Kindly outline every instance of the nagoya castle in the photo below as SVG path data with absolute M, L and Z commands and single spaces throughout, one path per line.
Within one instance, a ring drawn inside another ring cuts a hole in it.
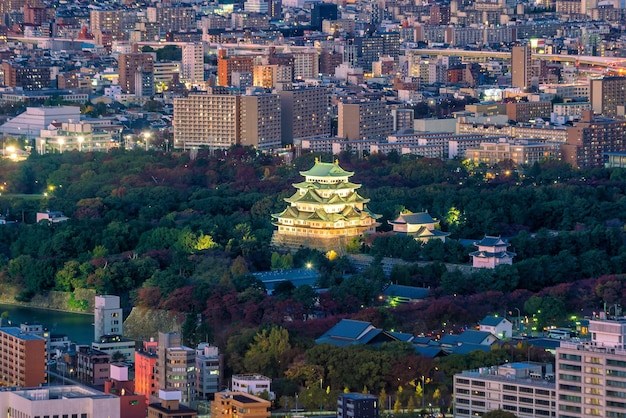
M 299 173 L 306 178 L 304 182 L 292 184 L 297 190 L 295 194 L 285 200 L 289 205 L 283 212 L 271 215 L 277 228 L 272 236 L 272 247 L 294 252 L 303 247 L 316 249 L 324 252 L 333 251 L 344 255 L 346 246 L 351 238 L 375 232 L 376 227 L 380 225 L 377 220 L 381 215 L 372 213 L 366 206 L 369 200 L 359 195 L 356 190 L 362 185 L 349 182 L 349 178 L 355 173 L 346 171 L 340 167 L 337 160 L 333 163 L 324 163 L 316 159 L 313 168 Z

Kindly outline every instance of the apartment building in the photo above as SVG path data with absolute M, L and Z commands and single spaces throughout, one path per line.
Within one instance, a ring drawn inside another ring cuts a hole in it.
M 626 317 L 620 316 L 609 316 L 602 312 L 599 317 L 589 320 L 589 333 L 592 339 L 588 342 L 562 342 L 556 353 L 557 390 L 558 402 L 558 416 L 562 418 L 603 417 L 619 418 L 626 416 L 626 335 Z
M 198 83 L 202 83 L 204 80 L 204 45 L 200 42 L 194 43 L 187 43 L 182 46 L 182 61 L 180 77 L 182 82 L 186 82 L 192 85 Z
M 574 122 L 574 127 L 567 127 L 567 138 L 566 143 L 562 145 L 563 159 L 575 167 L 603 167 L 605 163 L 607 153 L 626 151 L 626 120 L 598 116 L 594 116 L 592 111 L 583 111 L 583 116 L 579 122 Z
M 209 399 L 222 388 L 223 382 L 223 356 L 219 352 L 219 348 L 206 343 L 200 343 L 196 349 L 196 363 L 197 377 L 196 392 L 199 399 Z
M 614 117 L 618 115 L 617 107 L 626 105 L 626 77 L 603 77 L 605 78 L 591 80 L 590 85 L 590 99 L 594 113 L 610 117 Z
M 243 392 L 255 395 L 260 395 L 267 392 L 268 396 L 270 392 L 271 378 L 258 374 L 238 374 L 232 376 L 231 385 L 231 389 L 235 392 Z
M 510 412 L 519 418 L 555 417 L 557 404 L 556 387 L 551 365 L 526 362 L 521 363 L 509 363 L 500 366 L 486 367 L 476 370 L 462 372 L 454 376 L 454 418 L 467 418 L 480 416 L 485 412 L 500 409 Z
M 283 144 L 292 144 L 297 143 L 301 140 L 306 138 L 329 137 L 331 133 L 330 100 L 330 96 L 326 88 L 322 87 L 310 87 L 306 88 L 298 88 L 279 92 L 281 103 L 281 132 Z
M 96 350 L 88 346 L 79 346 L 76 352 L 76 369 L 72 372 L 70 368 L 70 377 L 76 376 L 76 378 L 91 385 L 103 385 L 105 381 L 109 378 L 110 370 L 111 357 L 109 354 L 102 351 Z
M 254 57 L 250 56 L 236 56 L 238 55 L 228 56 L 226 50 L 218 50 L 218 78 L 217 82 L 219 86 L 231 86 L 231 74 L 234 72 L 248 72 L 253 73 L 254 67 Z
M 379 416 L 378 396 L 359 393 L 343 393 L 338 396 L 337 411 L 337 418 L 378 418 Z
M 534 120 L 538 118 L 549 119 L 552 108 L 552 102 L 515 102 L 515 103 L 506 103 L 506 112 L 508 119 L 517 122 L 529 122 L 530 120 Z
M 181 392 L 181 402 L 188 404 L 195 398 L 196 390 L 196 367 L 195 350 L 182 345 L 182 340 L 180 334 L 173 332 L 167 333 L 159 332 L 159 339 L 157 351 L 158 357 L 157 370 L 157 374 L 159 389 L 173 390 Z
M 184 150 L 193 147 L 207 147 L 212 150 L 221 149 L 226 149 L 235 144 L 239 143 L 240 137 L 239 123 L 240 119 L 240 96 L 223 94 L 190 94 L 187 98 L 174 98 L 174 115 L 173 119 L 174 137 L 174 146 Z
M 23 332 L 21 328 L 15 327 L 0 327 L 0 386 L 36 387 L 46 382 L 46 339 L 41 336 Z
M 145 395 L 148 400 L 157 395 L 158 390 L 157 367 L 158 358 L 157 353 L 158 342 L 153 340 L 149 341 L 144 341 L 142 349 L 137 351 L 135 354 L 135 391 L 136 393 Z
M 118 65 L 119 83 L 124 93 L 129 93 L 134 94 L 141 90 L 145 83 L 151 80 L 143 80 L 144 75 L 153 81 L 154 59 L 154 55 L 147 53 L 131 53 L 129 54 L 120 54 L 118 60 Z
M 263 93 L 261 94 L 243 95 L 240 100 L 241 130 L 240 143 L 245 146 L 249 145 L 261 150 L 274 150 L 281 147 L 281 115 L 280 96 L 276 94 Z
M 159 392 L 159 398 L 158 402 L 152 403 L 147 407 L 147 418 L 193 418 L 197 417 L 197 411 L 181 404 L 181 392 L 177 390 L 160 389 Z
M 393 133 L 393 119 L 391 115 L 391 110 L 388 104 L 382 101 L 363 101 L 359 102 L 340 102 L 338 105 L 338 136 L 349 140 L 360 139 L 375 139 L 382 140 Z

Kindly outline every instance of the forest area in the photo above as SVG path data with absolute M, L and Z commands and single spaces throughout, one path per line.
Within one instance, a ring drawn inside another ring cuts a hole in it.
M 486 315 L 520 309 L 522 314 L 535 318 L 538 326 L 566 325 L 570 317 L 585 315 L 624 300 L 626 179 L 625 169 L 575 170 L 556 160 L 517 169 L 507 164 L 495 167 L 473 166 L 458 160 L 444 161 L 397 155 L 371 155 L 364 159 L 345 153 L 338 157 L 341 167 L 355 173 L 351 180 L 362 185 L 358 193 L 372 200 L 367 206 L 382 215 L 380 232 L 353 243 L 349 250 L 374 256 L 374 265 L 357 274 L 345 257 L 329 258 L 319 252 L 305 249 L 288 256 L 275 253 L 268 245 L 274 228 L 270 214 L 281 212 L 295 190 L 292 184 L 302 180 L 300 172 L 311 168 L 316 157 L 328 162 L 337 157 L 307 153 L 287 165 L 279 158 L 237 146 L 225 152 L 201 152 L 192 160 L 188 154 L 116 150 L 106 153 L 69 153 L 30 156 L 25 162 L 0 161 L 0 213 L 19 223 L 0 225 L 0 282 L 20 287 L 21 302 L 51 290 L 95 289 L 98 293 L 121 295 L 125 307 L 140 306 L 190 314 L 182 326 L 185 343 L 191 346 L 207 337 L 225 353 L 229 373 L 256 372 L 274 378 L 279 398 L 299 392 L 304 406 L 313 410 L 335 402 L 337 392 L 345 389 L 394 397 L 394 408 L 420 404 L 424 400 L 449 407 L 451 378 L 457 371 L 518 359 L 544 360 L 546 352 L 515 343 L 491 352 L 431 359 L 419 356 L 408 344 L 396 343 L 375 347 L 358 346 L 343 348 L 315 345 L 314 340 L 343 318 L 371 321 L 374 326 L 414 334 L 454 332 L 473 326 Z M 486 234 L 507 237 L 516 256 L 513 265 L 469 273 L 449 272 L 442 263 L 469 265 L 469 251 L 457 238 L 478 240 Z M 411 238 L 389 235 L 389 222 L 405 209 L 417 212 L 427 209 L 451 235 L 449 241 L 422 245 Z M 321 275 L 316 287 L 328 289 L 318 294 L 313 287 L 282 284 L 270 296 L 252 272 L 303 266 L 309 262 Z M 430 296 L 424 302 L 391 307 L 381 304 L 378 295 L 388 283 L 430 287 Z M 34 223 L 37 210 L 61 211 L 71 219 L 58 224 Z M 397 266 L 387 278 L 377 261 L 384 257 L 397 257 L 414 264 Z M 198 327 L 194 318 L 201 313 L 202 325 Z M 425 389 L 417 380 L 427 376 Z

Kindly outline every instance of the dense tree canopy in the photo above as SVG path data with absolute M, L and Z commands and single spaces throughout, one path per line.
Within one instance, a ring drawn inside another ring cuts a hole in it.
M 51 290 L 73 291 L 84 287 L 121 295 L 125 306 L 138 305 L 200 315 L 202 329 L 191 319 L 184 326 L 185 339 L 193 342 L 209 337 L 225 351 L 230 372 L 261 371 L 278 378 L 287 376 L 309 392 L 311 404 L 328 402 L 329 393 L 345 389 L 396 392 L 403 388 L 401 403 L 415 402 L 415 376 L 431 376 L 423 396 L 447 396 L 447 380 L 455 370 L 489 364 L 495 358 L 487 356 L 463 361 L 449 357 L 436 366 L 401 345 L 376 349 L 361 347 L 338 348 L 313 345 L 313 341 L 344 316 L 362 319 L 386 329 L 433 336 L 470 327 L 487 314 L 519 309 L 537 325 L 562 325 L 572 316 L 596 311 L 605 303 L 623 303 L 626 293 L 624 227 L 626 203 L 626 169 L 576 171 L 561 163 L 549 161 L 509 173 L 510 167 L 471 166 L 455 160 L 447 161 L 396 155 L 371 155 L 361 160 L 349 154 L 341 155 L 341 166 L 356 173 L 352 180 L 363 185 L 359 193 L 371 199 L 368 207 L 382 215 L 380 233 L 350 243 L 350 251 L 372 255 L 373 265 L 358 274 L 345 257 L 329 258 L 317 251 L 303 250 L 288 256 L 268 248 L 273 229 L 270 215 L 283 210 L 301 171 L 310 168 L 316 155 L 304 154 L 291 165 L 249 148 L 236 147 L 224 152 L 200 152 L 192 160 L 189 154 L 115 150 L 107 154 L 70 152 L 32 157 L 23 162 L 0 161 L 3 189 L 0 199 L 0 213 L 20 223 L 0 226 L 0 281 L 20 287 L 20 301 Z M 485 234 L 510 237 L 511 250 L 517 254 L 514 265 L 476 271 L 468 269 L 469 251 L 457 238 L 479 239 Z M 408 237 L 390 235 L 388 222 L 405 209 L 416 212 L 428 209 L 453 240 L 422 245 Z M 257 271 L 304 266 L 307 262 L 319 272 L 318 286 L 328 290 L 318 295 L 312 287 L 283 283 L 269 296 L 261 282 L 250 274 Z M 383 306 L 378 294 L 389 282 L 431 288 L 428 302 L 391 308 Z M 35 223 L 35 212 L 47 209 L 63 211 L 71 220 L 56 224 Z M 404 259 L 386 278 L 379 261 L 385 256 Z M 293 396 L 292 385 L 285 383 L 283 396 Z M 404 364 L 411 364 L 412 373 L 400 374 Z M 516 351 L 505 351 L 504 356 L 515 357 Z

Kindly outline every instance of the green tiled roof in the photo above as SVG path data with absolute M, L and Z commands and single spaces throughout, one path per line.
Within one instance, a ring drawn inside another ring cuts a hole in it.
M 325 163 L 317 161 L 315 164 L 310 170 L 299 173 L 304 176 L 325 177 L 340 177 L 351 176 L 355 173 L 346 171 L 339 166 L 338 164 L 334 163 Z
M 305 181 L 299 183 L 291 184 L 295 187 L 299 189 L 307 188 L 324 189 L 338 190 L 343 189 L 356 189 L 361 187 L 361 185 L 349 182 L 330 183 L 326 183 L 312 182 Z

